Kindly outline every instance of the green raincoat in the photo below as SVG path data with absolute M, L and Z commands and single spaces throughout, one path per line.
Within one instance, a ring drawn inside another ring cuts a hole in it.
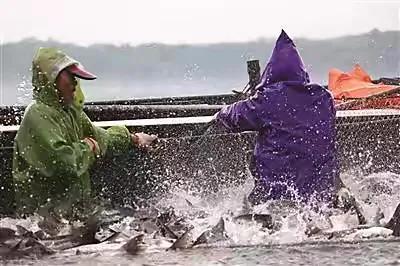
M 89 170 L 96 157 L 87 143 L 82 140 L 86 137 L 92 137 L 97 141 L 100 147 L 100 156 L 110 153 L 116 154 L 124 152 L 133 147 L 128 129 L 124 127 L 111 127 L 107 130 L 94 126 L 83 110 L 84 97 L 78 81 L 76 89 L 74 103 L 69 107 L 65 107 L 60 103 L 55 84 L 56 77 L 63 69 L 78 62 L 61 51 L 54 48 L 40 48 L 33 60 L 32 77 L 34 102 L 27 107 L 22 121 L 14 142 L 13 171 L 13 176 L 15 184 L 17 209 L 18 213 L 31 213 L 42 209 L 68 213 L 77 203 L 90 199 L 91 189 Z

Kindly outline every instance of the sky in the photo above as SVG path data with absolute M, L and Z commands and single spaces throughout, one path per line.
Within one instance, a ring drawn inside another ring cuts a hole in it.
M 283 27 L 293 37 L 303 37 L 315 39 L 321 39 L 353 34 L 364 33 L 376 28 L 382 31 L 400 29 L 400 1 L 367 1 L 339 0 L 333 1 L 315 0 L 292 1 L 278 0 L 136 0 L 114 0 L 110 1 L 88 0 L 0 0 L 0 42 L 14 42 L 26 38 L 33 37 L 44 40 L 51 38 L 60 41 L 86 45 L 97 43 L 129 44 L 133 45 L 158 42 L 172 44 L 233 42 L 255 40 L 262 38 L 275 38 Z

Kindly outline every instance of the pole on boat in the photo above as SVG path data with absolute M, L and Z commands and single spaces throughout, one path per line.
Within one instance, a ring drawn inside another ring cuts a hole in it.
M 249 60 L 251 61 L 247 61 L 247 69 L 249 77 L 249 91 L 251 95 L 254 93 L 255 88 L 258 84 L 260 81 L 260 69 L 259 60 Z
M 250 60 L 248 61 L 247 62 L 247 73 L 248 71 L 249 80 L 247 84 L 242 92 L 240 92 L 233 90 L 233 92 L 239 95 L 239 100 L 242 98 L 246 98 L 254 94 L 255 93 L 255 89 L 258 84 L 260 81 L 260 69 L 259 60 Z M 211 122 L 207 123 L 201 131 L 204 133 L 200 135 L 202 135 L 207 134 L 208 130 L 213 126 L 218 127 L 213 119 Z M 221 126 L 219 130 L 222 130 Z
M 258 84 L 260 81 L 260 69 L 259 60 L 251 60 L 247 61 L 247 70 L 249 78 L 249 81 L 245 87 L 241 94 L 245 96 L 245 97 L 249 97 L 255 93 L 255 89 Z
M 248 61 L 247 62 L 247 70 L 249 78 L 249 81 L 241 92 L 239 91 L 233 90 L 234 93 L 238 95 L 242 98 L 244 99 L 254 94 L 255 93 L 255 89 L 258 84 L 260 81 L 260 69 L 259 60 L 250 60 Z

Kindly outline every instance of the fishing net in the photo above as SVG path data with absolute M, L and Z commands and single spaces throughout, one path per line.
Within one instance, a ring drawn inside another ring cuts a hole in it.
M 219 190 L 225 186 L 237 186 L 242 184 L 249 176 L 248 166 L 255 140 L 256 133 L 252 132 L 240 134 L 227 134 L 219 130 L 204 132 L 204 124 L 187 124 L 183 125 L 151 126 L 130 128 L 134 131 L 157 132 L 162 139 L 152 153 L 146 153 L 135 150 L 121 156 L 105 158 L 97 162 L 91 172 L 95 192 L 117 204 L 148 202 L 149 199 L 168 192 L 173 188 L 177 186 L 201 193 L 211 193 Z M 394 110 L 338 111 L 337 126 L 337 148 L 341 171 L 356 171 L 362 174 L 386 171 L 399 172 L 400 111 Z M 13 191 L 11 174 L 12 156 L 12 143 L 15 133 L 0 134 L 0 141 L 3 146 L 0 150 L 0 213 L 4 213 L 12 208 Z
M 134 151 L 128 156 L 110 158 L 102 162 L 100 166 L 95 168 L 94 177 L 100 178 L 99 186 L 106 195 L 120 202 L 125 200 L 146 201 L 150 198 L 167 192 L 172 188 L 177 186 L 201 193 L 210 193 L 219 191 L 222 187 L 240 185 L 250 176 L 248 167 L 255 141 L 256 133 L 228 134 L 216 131 L 211 134 L 178 137 L 177 134 L 189 134 L 190 129 L 188 127 L 186 132 L 178 130 L 174 132 L 168 132 L 168 136 L 172 136 L 159 143 L 157 149 L 151 154 L 138 153 Z M 398 167 L 400 132 L 400 113 L 377 110 L 369 114 L 364 115 L 358 111 L 348 112 L 339 112 L 337 120 L 337 148 L 341 172 L 356 172 L 360 174 L 366 174 L 385 171 L 400 172 Z

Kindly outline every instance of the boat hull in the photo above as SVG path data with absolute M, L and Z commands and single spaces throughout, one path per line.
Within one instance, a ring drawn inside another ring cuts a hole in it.
M 217 129 L 205 131 L 206 122 L 210 120 L 209 115 L 200 117 L 189 117 L 180 120 L 156 119 L 113 121 L 114 124 L 128 124 L 131 131 L 143 131 L 158 134 L 160 139 L 152 153 L 146 153 L 134 150 L 123 155 L 111 158 L 106 157 L 98 161 L 91 171 L 94 189 L 99 194 L 109 199 L 116 204 L 145 203 L 178 187 L 206 194 L 217 191 L 226 186 L 234 185 L 239 186 L 249 177 L 248 164 L 255 141 L 256 132 L 247 132 L 239 134 L 229 134 Z M 337 148 L 341 172 L 352 172 L 365 175 L 376 172 L 390 171 L 396 173 L 400 173 L 399 161 L 400 121 L 400 110 L 358 110 L 356 111 L 337 111 Z M 12 163 L 12 142 L 16 131 L 3 126 L 0 138 L 0 178 L 2 193 L 0 193 L 0 213 L 10 213 L 14 211 L 11 167 Z

